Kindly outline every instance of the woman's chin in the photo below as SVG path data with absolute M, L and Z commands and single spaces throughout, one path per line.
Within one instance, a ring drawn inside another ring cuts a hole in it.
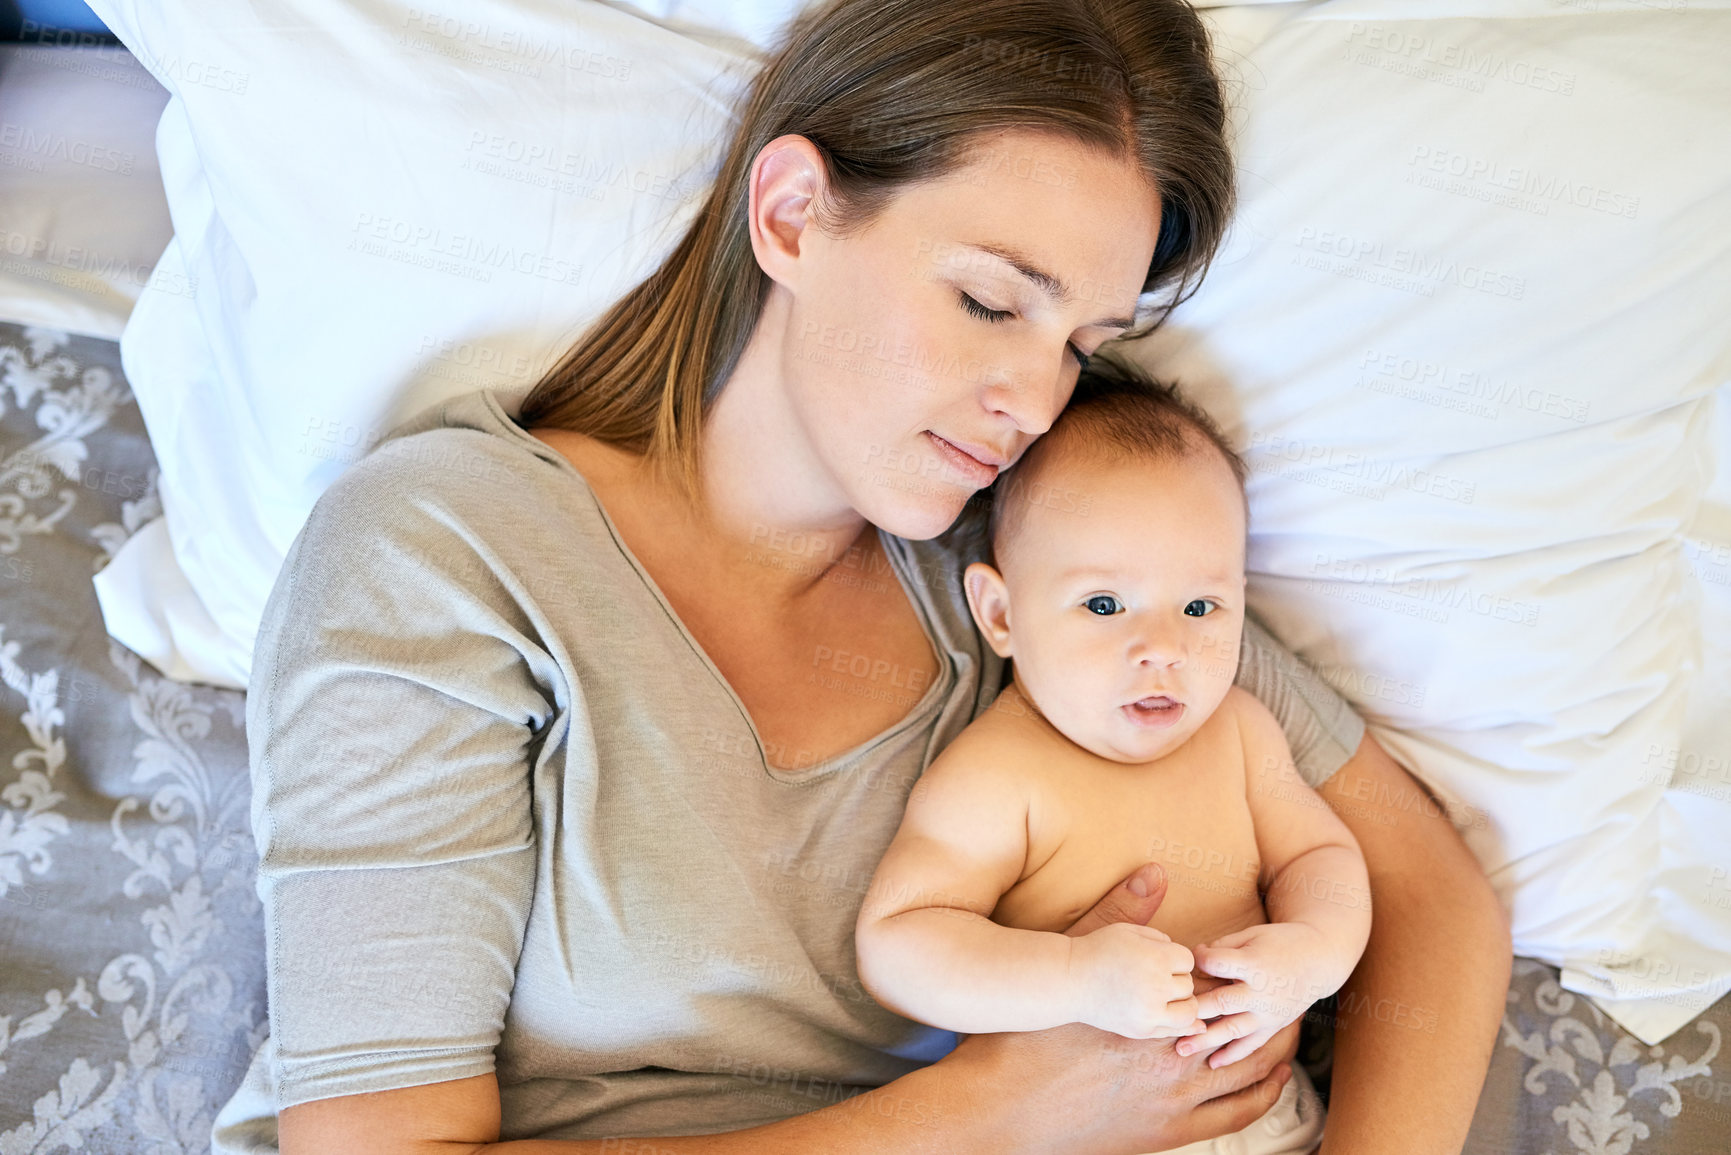
M 884 532 L 909 540 L 924 540 L 936 537 L 948 530 L 962 513 L 972 494 L 958 487 L 946 487 L 947 492 L 920 495 L 907 494 L 875 502 L 871 507 L 861 506 L 861 512 Z

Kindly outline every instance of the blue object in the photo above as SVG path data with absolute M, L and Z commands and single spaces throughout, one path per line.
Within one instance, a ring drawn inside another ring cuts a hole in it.
M 0 0 L 0 37 L 30 45 L 72 47 L 102 43 L 114 43 L 115 39 L 100 19 L 82 0 Z

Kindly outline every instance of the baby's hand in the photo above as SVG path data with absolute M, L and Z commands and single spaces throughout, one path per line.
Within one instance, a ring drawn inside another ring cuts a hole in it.
M 1294 1020 L 1319 999 L 1333 993 L 1339 984 L 1329 985 L 1327 978 L 1334 953 L 1323 933 L 1306 923 L 1275 922 L 1250 927 L 1196 948 L 1197 967 L 1204 973 L 1233 981 L 1207 991 L 1197 997 L 1198 1015 L 1210 1021 L 1205 1032 L 1176 1044 L 1178 1054 L 1188 1055 L 1227 1044 L 1208 1061 L 1215 1070 L 1245 1057 Z
M 1199 1016 L 1191 972 L 1195 964 L 1192 952 L 1154 928 L 1127 922 L 1112 923 L 1073 940 L 1070 969 L 1071 986 L 1078 1010 L 1076 1020 L 1129 1038 L 1144 1039 L 1198 1034 L 1206 1028 Z

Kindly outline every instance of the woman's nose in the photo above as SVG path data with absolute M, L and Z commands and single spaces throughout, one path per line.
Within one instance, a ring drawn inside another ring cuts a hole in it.
M 1036 437 L 1048 431 L 1067 401 L 1075 383 L 1061 375 L 1055 379 L 1046 379 L 1050 374 L 1009 372 L 989 383 L 985 391 L 985 403 L 989 409 L 1005 414 L 1023 432 Z

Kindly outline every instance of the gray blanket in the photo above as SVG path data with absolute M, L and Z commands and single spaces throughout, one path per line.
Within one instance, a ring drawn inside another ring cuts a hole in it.
M 194 1155 L 208 1150 L 212 1116 L 239 1083 L 252 1053 L 267 1031 L 262 934 L 254 883 L 243 694 L 172 682 L 105 634 L 91 579 L 133 531 L 158 514 L 155 461 L 113 343 L 0 324 L 0 786 L 0 1155 L 43 1155 L 64 1150 L 114 1155 Z M 1731 1150 L 1731 1083 L 1720 1057 L 1722 1035 L 1731 1025 L 1731 997 L 1655 1048 L 1640 1044 L 1580 997 L 1560 989 L 1554 968 L 1517 958 L 1501 1036 L 1467 1149 L 1473 1155 L 1531 1152 L 1535 1155 L 1720 1155 Z M 1330 1035 L 1308 1027 L 1301 1058 L 1326 1093 Z

